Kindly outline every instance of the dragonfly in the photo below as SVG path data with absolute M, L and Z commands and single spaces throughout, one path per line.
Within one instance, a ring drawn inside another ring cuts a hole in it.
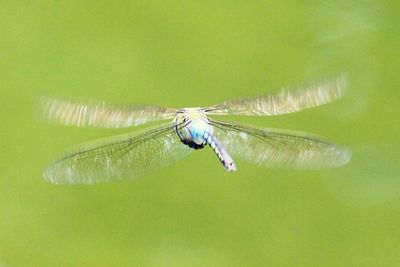
M 227 171 L 236 171 L 237 167 L 234 158 L 267 167 L 288 167 L 298 169 L 318 169 L 339 167 L 345 165 L 351 158 L 351 151 L 312 134 L 288 130 L 255 127 L 239 123 L 217 120 L 213 118 L 228 115 L 251 116 L 273 116 L 291 113 L 323 105 L 339 99 L 345 94 L 346 77 L 342 74 L 329 79 L 324 79 L 292 89 L 284 88 L 272 94 L 228 100 L 214 106 L 189 108 L 169 108 L 158 106 L 136 105 L 117 105 L 93 101 L 77 101 L 64 98 L 46 97 L 41 98 L 41 111 L 45 119 L 51 122 L 69 126 L 82 127 L 115 128 L 127 128 L 152 122 L 161 121 L 156 127 L 91 142 L 83 145 L 52 163 L 44 172 L 44 178 L 51 183 L 60 184 L 91 184 L 131 179 L 146 174 L 150 171 L 164 167 L 181 160 L 196 150 L 210 147 Z

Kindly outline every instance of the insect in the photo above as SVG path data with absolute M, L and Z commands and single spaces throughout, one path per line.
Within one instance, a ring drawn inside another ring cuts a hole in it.
M 292 131 L 254 127 L 232 122 L 220 121 L 210 117 L 226 115 L 257 116 L 271 116 L 295 112 L 329 103 L 342 97 L 345 89 L 345 76 L 341 75 L 292 90 L 283 89 L 274 94 L 226 101 L 220 104 L 204 108 L 185 108 L 179 109 L 154 106 L 132 105 L 122 106 L 90 101 L 71 101 L 66 99 L 43 97 L 41 105 L 43 115 L 47 120 L 65 125 L 81 127 L 125 128 L 156 121 L 168 121 L 156 127 L 142 132 L 135 132 L 90 143 L 52 163 L 44 172 L 45 179 L 55 184 L 89 184 L 134 178 L 144 174 L 151 170 L 163 167 L 180 160 L 196 149 L 211 147 L 227 171 L 233 171 L 237 169 L 234 158 L 269 167 L 283 166 L 301 169 L 318 169 L 342 166 L 350 160 L 351 155 L 350 151 L 320 138 L 307 134 Z

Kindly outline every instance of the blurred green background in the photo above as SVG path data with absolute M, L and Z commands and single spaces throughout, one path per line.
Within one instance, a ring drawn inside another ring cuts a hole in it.
M 0 266 L 400 266 L 400 144 L 399 5 L 394 1 L 341 1 L 1 1 L 0 14 Z M 209 149 L 194 153 L 182 162 L 133 181 L 87 186 L 63 186 L 46 183 L 42 178 L 43 169 L 69 147 L 86 141 L 127 132 L 132 130 L 78 129 L 40 123 L 35 106 L 38 96 L 44 95 L 103 100 L 113 103 L 137 103 L 179 107 L 212 105 L 226 99 L 272 92 L 282 87 L 343 72 L 348 74 L 348 95 L 339 102 L 294 114 L 265 118 L 228 118 L 260 126 L 292 129 L 319 134 L 354 151 L 352 161 L 342 169 L 319 171 L 271 170 L 239 161 L 237 173 L 227 173 Z

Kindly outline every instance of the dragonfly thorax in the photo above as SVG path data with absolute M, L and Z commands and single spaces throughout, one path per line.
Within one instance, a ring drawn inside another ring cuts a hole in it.
M 213 134 L 213 129 L 208 118 L 200 108 L 187 108 L 179 111 L 175 117 L 174 124 L 175 130 L 181 141 L 185 144 L 192 148 L 196 149 L 203 148 L 207 143 L 205 136 Z

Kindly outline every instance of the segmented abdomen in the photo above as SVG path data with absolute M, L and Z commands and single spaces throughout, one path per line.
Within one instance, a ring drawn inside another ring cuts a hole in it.
M 207 143 L 214 151 L 217 155 L 220 161 L 228 171 L 236 171 L 236 166 L 233 160 L 228 153 L 224 148 L 220 142 L 211 134 L 207 133 L 206 131 L 203 137 L 204 137 L 204 139 Z

